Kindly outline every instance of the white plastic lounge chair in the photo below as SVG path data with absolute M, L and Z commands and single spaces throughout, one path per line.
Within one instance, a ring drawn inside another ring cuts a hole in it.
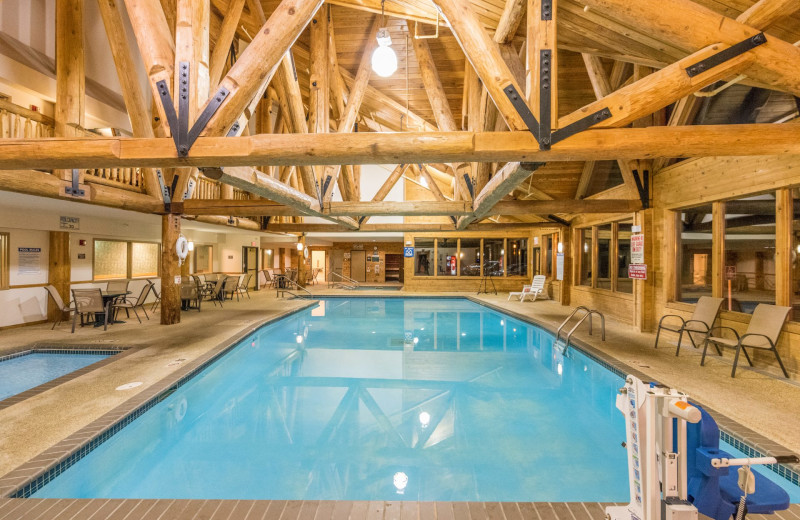
M 527 297 L 531 296 L 534 298 L 530 301 L 535 301 L 540 298 L 544 299 L 548 299 L 549 297 L 546 292 L 545 286 L 546 282 L 546 275 L 537 275 L 533 277 L 532 285 L 529 292 L 525 294 L 521 295 L 520 301 L 524 301 Z
M 711 330 L 727 329 L 735 335 L 736 339 L 711 336 L 711 331 L 706 335 L 703 353 L 701 360 L 703 366 L 709 342 L 717 345 L 736 349 L 731 377 L 735 377 L 736 370 L 740 351 L 743 352 L 750 366 L 754 366 L 745 348 L 753 348 L 767 350 L 771 350 L 775 355 L 779 365 L 785 377 L 789 377 L 776 348 L 784 323 L 792 307 L 758 304 L 754 311 L 745 334 L 741 336 L 733 329 L 729 327 L 716 327 Z
M 524 285 L 522 291 L 513 292 L 509 292 L 509 295 L 507 301 L 508 301 L 513 297 L 519 297 L 521 301 L 523 295 L 524 295 L 529 292 L 530 292 L 531 286 L 532 285 Z
M 704 336 L 711 330 L 717 317 L 723 302 L 723 298 L 714 298 L 706 296 L 701 296 L 697 302 L 693 314 L 689 320 L 684 320 L 680 315 L 664 315 L 659 322 L 654 347 L 657 348 L 660 335 L 662 329 L 674 332 L 679 333 L 678 343 L 675 356 L 679 356 L 682 338 L 685 332 L 687 333 L 693 346 L 697 348 L 694 338 L 692 337 L 692 333 L 702 334 Z M 680 325 L 676 323 L 663 324 L 666 318 L 671 318 L 671 321 L 679 321 Z M 722 354 L 717 346 L 718 353 Z

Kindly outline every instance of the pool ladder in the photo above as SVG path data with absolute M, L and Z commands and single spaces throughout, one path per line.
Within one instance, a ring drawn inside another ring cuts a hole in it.
M 593 328 L 592 317 L 595 314 L 599 316 L 601 320 L 602 341 L 605 341 L 605 324 L 604 315 L 596 309 L 590 309 L 584 306 L 577 306 L 572 312 L 561 324 L 558 329 L 555 341 L 556 346 L 559 342 L 561 333 L 564 328 L 580 310 L 584 312 L 584 313 L 573 327 L 569 331 L 566 336 L 564 346 L 564 353 L 566 353 L 570 343 L 572 335 L 583 322 L 588 318 L 589 320 L 589 335 L 592 335 Z

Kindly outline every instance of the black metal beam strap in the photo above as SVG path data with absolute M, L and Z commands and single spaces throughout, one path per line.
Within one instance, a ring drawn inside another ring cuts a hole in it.
M 552 0 L 542 0 L 541 7 L 541 20 L 552 20 L 553 13 L 552 4 Z
M 200 115 L 195 122 L 188 134 L 187 149 L 187 153 L 206 126 L 208 122 L 215 113 L 219 107 L 229 94 L 228 88 L 220 87 L 216 93 L 211 97 L 209 99 L 208 103 Z
M 582 131 L 583 131 L 600 122 L 611 117 L 611 111 L 607 107 L 592 114 L 553 132 L 551 139 L 551 144 L 554 144 Z
M 540 138 L 539 142 L 541 151 L 550 149 L 551 135 L 551 77 L 552 51 L 548 49 L 542 49 L 540 52 L 540 75 L 539 104 L 540 128 L 539 132 Z
M 165 204 L 168 204 L 171 200 L 170 192 L 168 187 L 166 186 L 162 170 L 160 169 L 156 169 L 156 174 L 159 185 Z
M 649 170 L 643 170 L 641 178 L 637 170 L 632 170 L 633 176 L 642 205 L 642 209 L 648 209 L 650 196 L 649 189 Z
M 79 169 L 72 169 L 72 173 L 71 186 L 67 186 L 65 189 L 65 193 L 72 196 L 81 197 L 85 195 L 85 190 L 81 189 L 79 185 L 80 176 Z
M 165 80 L 161 80 L 156 83 L 162 104 L 172 136 L 177 151 L 180 145 L 178 127 L 179 129 L 178 117 L 175 111 L 174 104 L 167 84 Z
M 736 57 L 756 47 L 766 43 L 767 39 L 764 33 L 762 32 L 744 40 L 703 60 L 696 62 L 685 69 L 688 76 L 693 77 Z
M 470 197 L 474 199 L 475 195 L 475 187 L 471 179 L 468 174 L 464 173 L 463 176 L 469 192 L 470 193 Z
M 529 130 L 537 141 L 540 142 L 540 136 L 539 123 L 531 112 L 525 100 L 516 90 L 512 83 L 504 88 L 504 92 L 507 96 Z
M 570 223 L 567 221 L 556 216 L 552 214 L 550 214 L 546 217 L 550 220 L 563 226 L 569 227 Z
M 179 66 L 178 119 L 179 130 L 178 133 L 178 145 L 177 149 L 180 156 L 187 156 L 189 149 L 187 145 L 187 137 L 189 129 L 189 114 L 190 110 L 189 105 L 189 62 L 180 62 Z
M 235 137 L 238 132 L 240 128 L 239 122 L 237 120 L 232 126 L 227 135 L 227 137 Z
M 327 175 L 323 183 L 322 191 L 323 197 L 323 199 L 325 194 L 326 194 L 329 187 L 332 181 L 332 176 L 328 175 Z

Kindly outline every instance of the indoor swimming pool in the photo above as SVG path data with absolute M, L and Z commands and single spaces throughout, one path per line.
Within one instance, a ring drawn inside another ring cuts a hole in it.
M 109 353 L 70 351 L 42 350 L 40 351 L 28 351 L 6 356 L 0 356 L 0 401 L 95 363 L 108 357 Z
M 37 498 L 161 498 L 240 499 L 597 502 L 628 501 L 628 481 L 623 417 L 615 407 L 615 397 L 623 379 L 574 348 L 566 357 L 553 347 L 553 336 L 542 329 L 464 299 L 332 298 L 261 328 L 33 494 Z

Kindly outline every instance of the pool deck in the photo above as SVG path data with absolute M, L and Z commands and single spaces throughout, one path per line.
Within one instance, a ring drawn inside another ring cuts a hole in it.
M 179 380 L 186 372 L 208 360 L 237 338 L 265 322 L 308 305 L 308 301 L 276 299 L 274 291 L 260 291 L 250 300 L 226 303 L 223 309 L 205 303 L 202 312 L 184 311 L 181 324 L 162 328 L 157 316 L 139 326 L 134 317 L 104 331 L 87 327 L 70 334 L 68 323 L 51 332 L 49 324 L 5 330 L 0 338 L 0 355 L 29 348 L 33 345 L 93 348 L 126 347 L 126 351 L 76 376 L 0 408 L 0 497 L 8 496 L 22 482 L 41 473 L 44 468 L 63 459 L 97 433 Z M 704 368 L 699 366 L 699 353 L 690 347 L 682 349 L 680 358 L 674 357 L 674 337 L 663 337 L 663 348 L 652 349 L 654 334 L 639 334 L 627 325 L 608 319 L 605 343 L 581 330 L 575 335 L 583 347 L 623 370 L 629 369 L 684 391 L 725 418 L 718 420 L 725 430 L 769 453 L 800 452 L 800 382 L 780 379 L 775 373 L 744 369 L 731 380 L 729 361 L 712 356 Z M 579 520 L 604 517 L 602 504 L 520 503 L 315 502 L 289 501 L 0 499 L 0 520 L 22 519 L 147 518 L 177 519 L 190 518 L 228 519 L 253 518 L 489 518 L 508 519 L 523 518 Z M 571 309 L 549 301 L 530 302 L 506 301 L 507 294 L 476 296 L 472 293 L 452 293 L 451 296 L 470 296 L 505 311 L 529 318 L 554 330 Z M 406 296 L 405 292 L 334 291 L 318 285 L 311 292 L 355 296 Z M 800 505 L 772 518 L 800 520 Z M 117 392 L 116 387 L 134 381 L 144 383 L 133 389 Z M 425 296 L 416 292 L 407 296 Z

